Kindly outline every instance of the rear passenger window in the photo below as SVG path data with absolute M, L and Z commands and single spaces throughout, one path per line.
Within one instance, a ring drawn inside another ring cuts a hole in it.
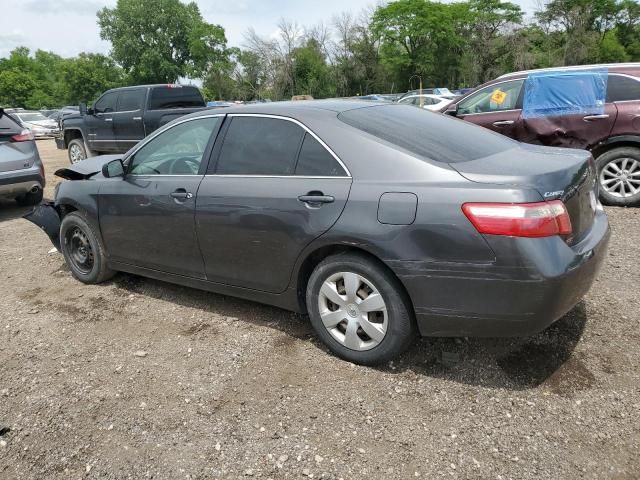
M 144 96 L 144 92 L 141 90 L 136 90 L 134 91 L 122 91 L 119 96 L 117 104 L 117 111 L 120 112 L 132 111 L 139 110 L 142 106 L 142 100 Z
M 216 171 L 217 174 L 238 175 L 293 175 L 297 155 L 305 131 L 293 122 L 271 118 L 255 117 L 234 117 L 224 139 Z
M 608 77 L 607 88 L 607 102 L 627 101 L 634 100 L 640 100 L 640 81 L 624 76 L 610 74 Z
M 296 169 L 295 174 L 301 176 L 348 176 L 342 167 L 330 153 L 311 135 L 306 133 L 300 153 Z

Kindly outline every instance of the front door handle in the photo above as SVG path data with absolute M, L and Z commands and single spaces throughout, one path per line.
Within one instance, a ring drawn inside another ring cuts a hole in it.
M 609 118 L 609 115 L 607 114 L 596 114 L 592 115 L 588 115 L 583 117 L 584 120 L 588 122 L 588 121 L 605 119 Z
M 177 190 L 171 193 L 170 196 L 175 199 L 178 200 L 187 200 L 192 198 L 193 194 L 190 192 L 188 192 L 184 189 L 177 189 Z
M 107 122 L 112 122 L 113 120 L 113 118 L 104 118 L 104 121 Z
M 497 127 L 513 125 L 515 122 L 511 120 L 506 120 L 502 121 L 499 121 L 493 122 L 493 125 Z
M 132 120 L 137 121 L 143 120 L 142 119 L 142 117 L 133 117 Z
M 327 195 L 321 195 L 323 194 L 317 195 L 310 194 L 306 195 L 298 196 L 298 200 L 302 202 L 310 205 L 319 204 L 333 203 L 335 201 L 335 197 Z

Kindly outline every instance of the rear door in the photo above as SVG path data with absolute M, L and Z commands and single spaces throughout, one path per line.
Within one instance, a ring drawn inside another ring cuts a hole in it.
M 488 86 L 461 100 L 457 105 L 457 117 L 513 138 L 517 138 L 517 129 L 522 107 L 522 98 L 524 79 L 517 79 L 496 83 Z
M 114 140 L 113 119 L 114 113 L 116 109 L 118 98 L 118 91 L 110 91 L 102 95 L 95 103 L 93 108 L 94 114 L 84 116 L 84 121 L 87 128 L 88 138 L 85 139 L 90 149 L 98 151 L 114 151 L 116 148 Z
M 618 112 L 617 120 L 611 132 L 611 136 L 626 135 L 640 135 L 640 78 L 620 74 L 610 73 L 608 77 L 607 94 L 607 102 L 614 104 Z
M 217 154 L 198 192 L 196 212 L 196 228 L 205 263 L 207 279 L 214 282 L 276 293 L 283 292 L 288 286 L 295 261 L 305 246 L 329 229 L 338 219 L 346 203 L 351 184 L 348 171 L 331 151 L 314 134 L 294 120 L 282 117 L 236 114 L 228 117 L 223 140 L 216 145 Z
M 146 93 L 146 88 L 138 88 L 134 89 L 121 90 L 117 102 L 116 111 L 113 115 L 114 140 L 117 145 L 119 150 L 124 152 L 128 150 L 145 137 L 145 132 L 143 120 L 143 109 Z

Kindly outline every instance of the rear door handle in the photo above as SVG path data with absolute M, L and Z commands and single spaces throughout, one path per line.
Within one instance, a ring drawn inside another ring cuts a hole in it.
M 321 204 L 332 203 L 336 200 L 333 196 L 323 195 L 303 195 L 298 197 L 298 200 L 304 203 L 311 204 L 309 205 L 316 204 Z
M 107 122 L 111 122 L 114 120 L 111 118 L 105 118 L 104 121 Z
M 511 120 L 506 120 L 502 121 L 499 121 L 493 122 L 493 125 L 498 127 L 502 126 L 506 126 L 513 125 L 515 122 Z
M 588 115 L 583 117 L 584 121 L 588 121 L 604 119 L 610 118 L 608 114 L 597 114 L 595 115 Z

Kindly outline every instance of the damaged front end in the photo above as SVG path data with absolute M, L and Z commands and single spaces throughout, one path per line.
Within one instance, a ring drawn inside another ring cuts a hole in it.
M 59 236 L 61 221 L 60 215 L 53 202 L 49 202 L 39 205 L 27 214 L 22 217 L 33 223 L 45 232 L 52 242 L 55 248 L 60 252 L 60 240 Z

